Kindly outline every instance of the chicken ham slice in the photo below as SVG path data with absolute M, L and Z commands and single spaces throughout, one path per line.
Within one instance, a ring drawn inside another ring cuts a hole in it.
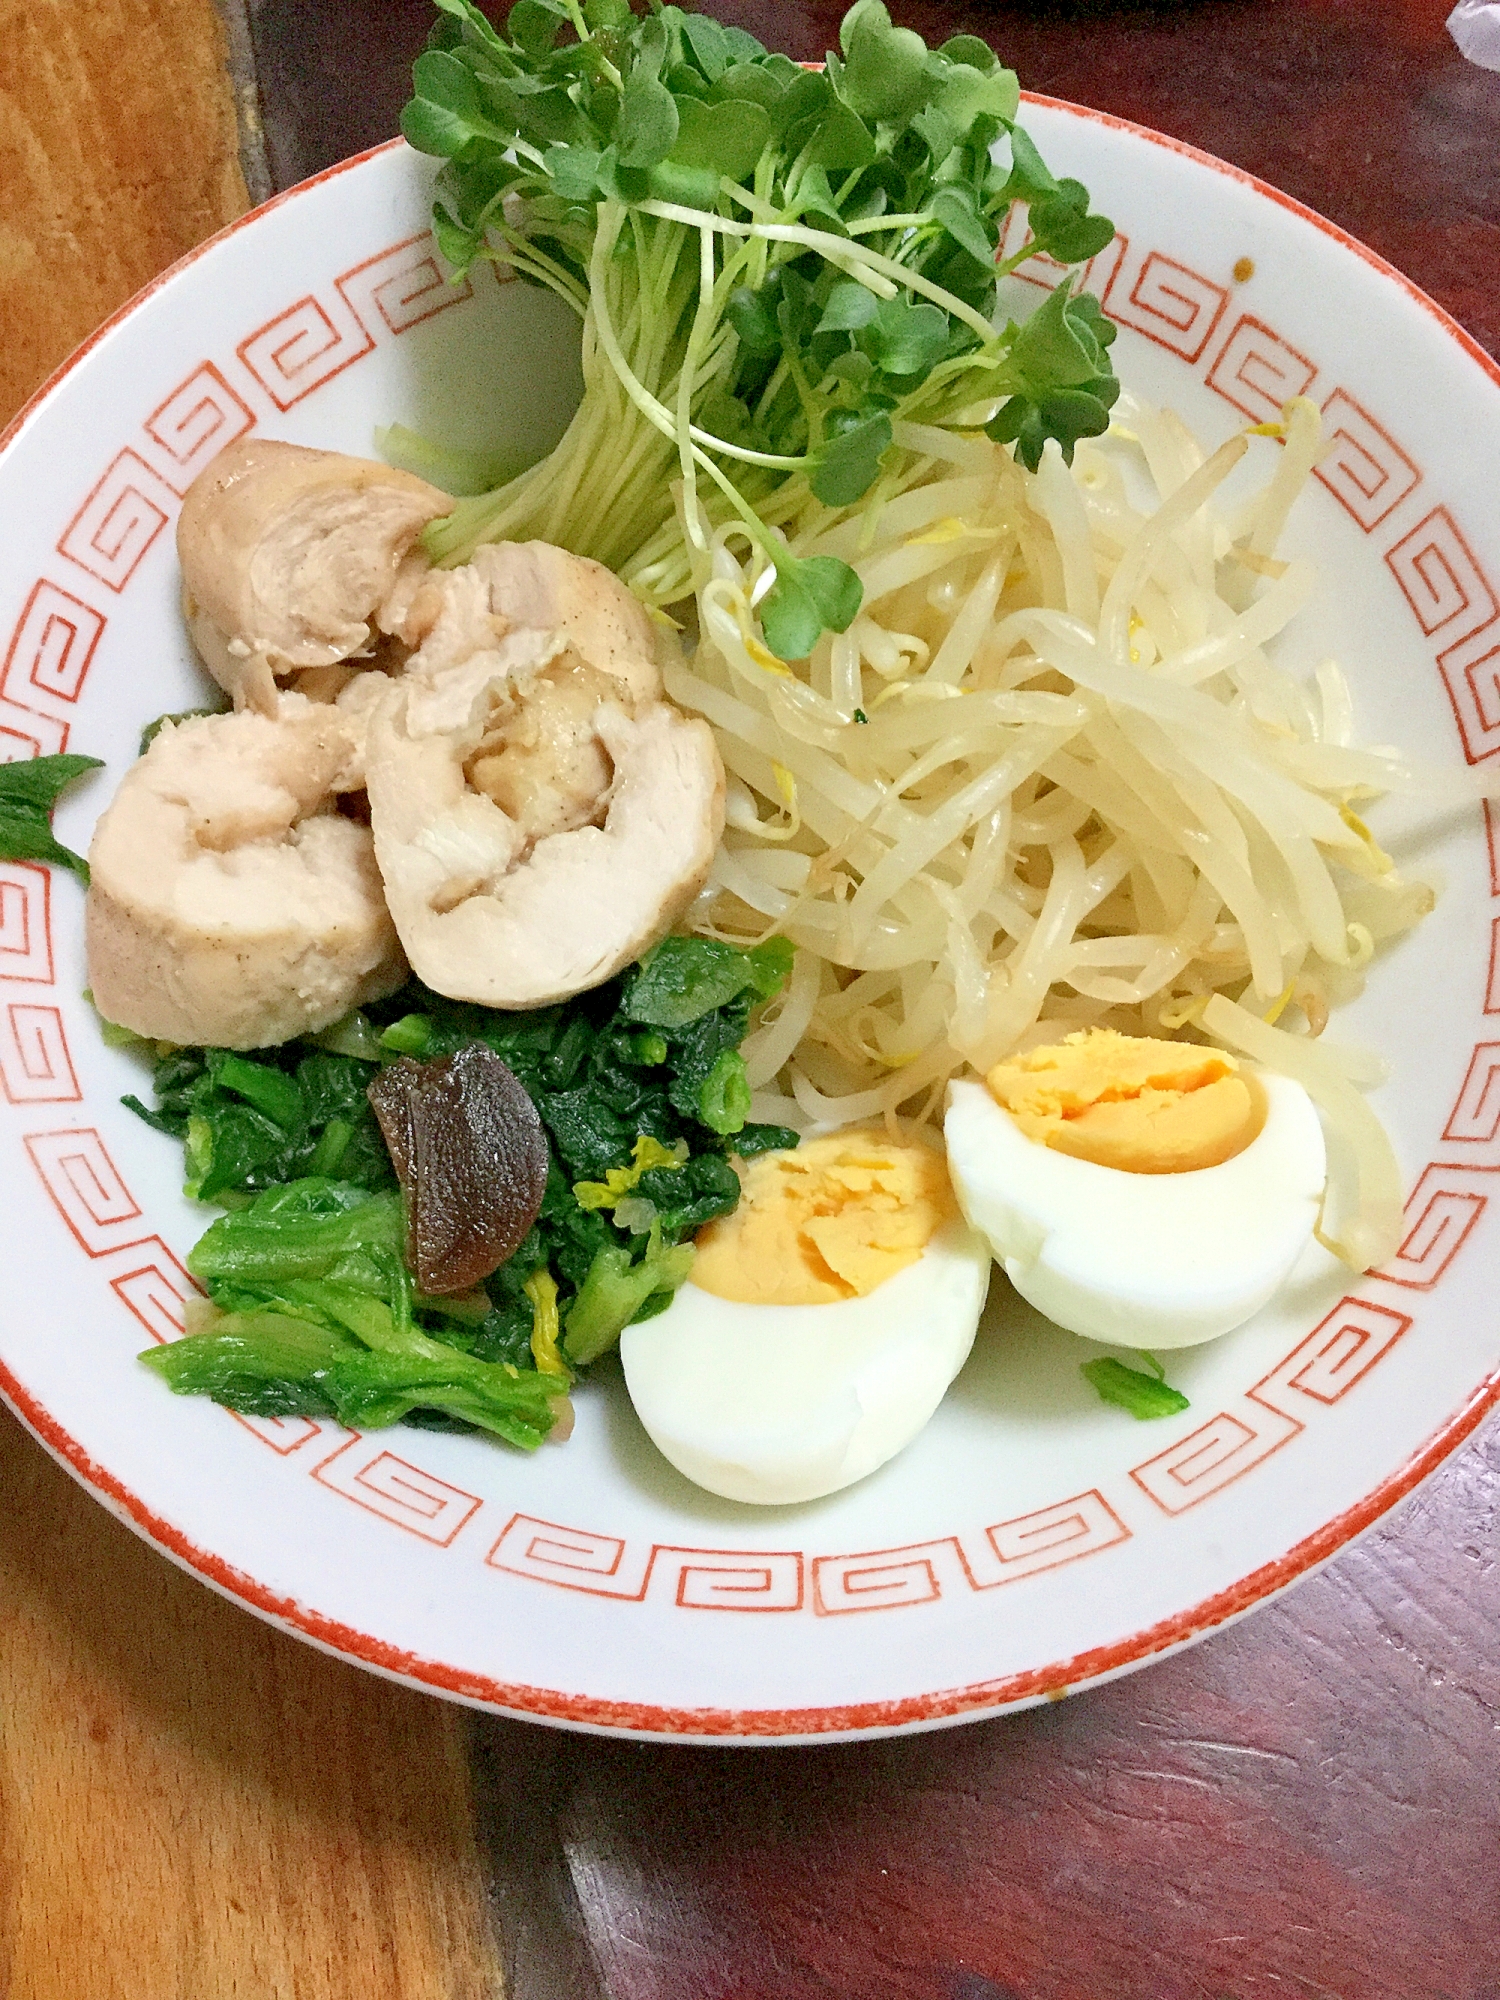
M 637 958 L 679 920 L 705 879 L 722 830 L 724 778 L 710 729 L 661 700 L 652 626 L 641 607 L 608 571 L 542 543 L 483 548 L 466 570 L 434 574 L 409 605 L 406 637 L 422 640 L 407 669 L 371 709 L 365 755 L 371 822 L 391 913 L 414 971 L 444 995 L 506 1009 L 539 1007 L 600 984 Z
M 390 596 L 421 528 L 452 509 L 451 498 L 418 477 L 375 462 L 253 437 L 227 446 L 192 484 L 184 501 L 177 532 L 185 615 L 196 647 L 210 671 L 239 706 L 275 714 L 278 676 L 331 668 L 371 650 L 378 608 Z M 406 575 L 419 581 L 426 564 L 417 556 Z
M 333 810 L 334 794 L 350 780 L 354 746 L 335 709 L 283 694 L 275 719 L 247 711 L 164 725 L 145 756 L 129 770 L 94 833 L 86 917 L 89 980 L 103 1017 L 152 1040 L 243 1049 L 271 1046 L 327 1026 L 351 1009 L 397 989 L 408 971 L 385 904 L 369 829 Z

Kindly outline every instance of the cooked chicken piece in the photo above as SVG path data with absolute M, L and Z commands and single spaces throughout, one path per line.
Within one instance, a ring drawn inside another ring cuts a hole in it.
M 498 707 L 465 770 L 470 786 L 492 799 L 531 841 L 584 826 L 602 824 L 613 774 L 609 758 L 595 730 L 596 711 L 615 694 L 608 677 L 566 652 L 531 677 L 509 688 L 510 701 Z
M 357 749 L 336 708 L 281 695 L 275 719 L 246 711 L 165 725 L 125 777 L 94 833 L 86 914 L 88 972 L 95 1003 L 106 1018 L 151 1039 L 243 1049 L 270 1046 L 329 1025 L 352 1008 L 395 990 L 408 971 L 384 901 L 370 830 L 332 809 L 334 792 L 348 784 Z
M 411 665 L 432 674 L 494 649 L 509 635 L 530 634 L 538 646 L 572 650 L 583 662 L 620 684 L 620 692 L 632 702 L 660 696 L 655 630 L 645 608 L 606 567 L 543 542 L 482 545 L 468 564 L 455 570 L 431 570 L 421 579 L 409 564 L 379 615 L 380 627 L 417 649 Z
M 370 650 L 375 611 L 389 595 L 418 534 L 429 521 L 451 511 L 451 498 L 408 473 L 373 462 L 251 437 L 228 446 L 192 484 L 183 503 L 177 534 L 185 613 L 195 645 L 214 676 L 240 706 L 275 714 L 277 675 L 331 667 Z
M 433 575 L 423 644 L 370 716 L 366 772 L 376 850 L 393 919 L 416 972 L 438 992 L 502 1008 L 538 1007 L 599 984 L 639 956 L 680 918 L 705 878 L 722 830 L 724 778 L 710 729 L 662 701 L 650 621 L 609 572 L 540 543 L 482 548 L 470 570 Z
M 407 728 L 407 691 L 399 682 L 373 718 L 367 776 L 376 850 L 392 916 L 415 971 L 437 992 L 503 1009 L 543 1006 L 603 982 L 642 954 L 677 922 L 705 879 L 723 827 L 723 774 L 709 727 L 662 702 L 648 703 L 634 716 L 612 701 L 593 710 L 592 734 L 611 781 L 593 801 L 591 821 L 577 824 L 583 801 L 553 797 L 550 821 L 566 830 L 531 832 L 546 820 L 542 807 L 532 803 L 525 823 L 465 782 L 466 751 L 474 732 L 412 735 Z

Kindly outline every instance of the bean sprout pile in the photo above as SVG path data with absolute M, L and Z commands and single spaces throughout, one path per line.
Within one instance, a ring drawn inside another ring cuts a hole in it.
M 1207 451 L 1176 416 L 1124 394 L 1107 437 L 1078 444 L 1071 469 L 1050 443 L 1034 475 L 981 433 L 905 425 L 896 442 L 926 462 L 900 496 L 805 529 L 790 553 L 838 556 L 857 570 L 864 603 L 845 634 L 825 633 L 807 662 L 790 669 L 763 645 L 754 609 L 775 578 L 765 553 L 732 525 L 703 540 L 696 646 L 668 671 L 668 693 L 714 726 L 728 775 L 728 829 L 711 877 L 691 916 L 695 929 L 742 943 L 778 931 L 799 947 L 790 987 L 744 1048 L 767 1117 L 790 1096 L 809 1128 L 886 1116 L 938 1120 L 949 1078 L 1091 1024 L 1147 1035 L 1201 1034 L 1299 1079 L 1326 1114 L 1333 1152 L 1322 1240 L 1357 1269 L 1379 1262 L 1398 1241 L 1402 1184 L 1388 1137 L 1360 1093 L 1383 1074 L 1378 1059 L 1320 1040 L 1331 1007 L 1356 993 L 1377 945 L 1411 928 L 1433 905 L 1432 888 L 1401 876 L 1359 816 L 1364 801 L 1435 784 L 1393 749 L 1354 746 L 1350 689 L 1332 659 L 1301 679 L 1275 662 L 1271 647 L 1316 587 L 1311 564 L 1275 554 L 1291 508 L 1318 460 L 1320 413 L 1301 398 L 1270 424 Z M 1276 461 L 1247 502 L 1215 504 L 1226 479 L 1252 448 Z

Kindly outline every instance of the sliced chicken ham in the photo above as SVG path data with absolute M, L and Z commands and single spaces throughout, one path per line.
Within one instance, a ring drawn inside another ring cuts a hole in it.
M 95 1001 L 104 1017 L 151 1039 L 243 1049 L 268 1046 L 327 1026 L 354 1007 L 395 990 L 408 971 L 384 899 L 369 830 L 334 809 L 334 796 L 351 778 L 356 747 L 335 709 L 283 694 L 275 719 L 247 712 L 166 724 L 123 780 L 94 834 L 86 922 L 89 979 Z
M 541 543 L 483 548 L 466 570 L 431 574 L 406 607 L 404 637 L 421 642 L 406 671 L 371 707 L 365 757 L 372 827 L 391 914 L 416 972 L 437 992 L 501 1008 L 539 1007 L 603 982 L 638 957 L 680 918 L 705 878 L 723 827 L 723 773 L 710 730 L 663 701 L 652 626 L 641 607 L 608 571 Z
M 240 706 L 274 714 L 277 676 L 330 668 L 368 651 L 375 637 L 375 619 L 424 525 L 452 509 L 450 497 L 410 474 L 373 462 L 250 436 L 230 446 L 192 483 L 183 505 L 177 533 L 185 615 L 195 644 L 212 674 Z M 407 577 L 419 582 L 426 563 L 417 555 Z

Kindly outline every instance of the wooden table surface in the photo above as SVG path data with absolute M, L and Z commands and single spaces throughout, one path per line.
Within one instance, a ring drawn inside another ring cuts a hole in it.
M 881 1744 L 811 1750 L 703 1751 L 610 1743 L 479 1718 L 380 1681 L 273 1632 L 179 1573 L 105 1514 L 7 1417 L 0 1417 L 0 1997 L 11 2000 L 463 2000 L 1273 2000 L 1500 2000 L 1500 1426 L 1481 1432 L 1369 1538 L 1253 1619 L 1129 1680 L 1008 1720 Z M 248 202 L 393 131 L 428 0 L 257 0 L 221 19 L 208 0 L 0 0 L 0 423 L 104 312 Z M 1277 183 L 1372 242 L 1500 354 L 1500 78 L 1463 62 L 1442 29 L 1448 0 L 1180 0 L 1124 11 L 1097 0 L 1023 6 L 908 4 L 898 11 L 926 34 L 983 32 L 1034 88 L 1101 106 L 1195 142 Z M 818 56 L 833 34 L 835 6 L 724 0 L 717 10 L 799 57 Z

